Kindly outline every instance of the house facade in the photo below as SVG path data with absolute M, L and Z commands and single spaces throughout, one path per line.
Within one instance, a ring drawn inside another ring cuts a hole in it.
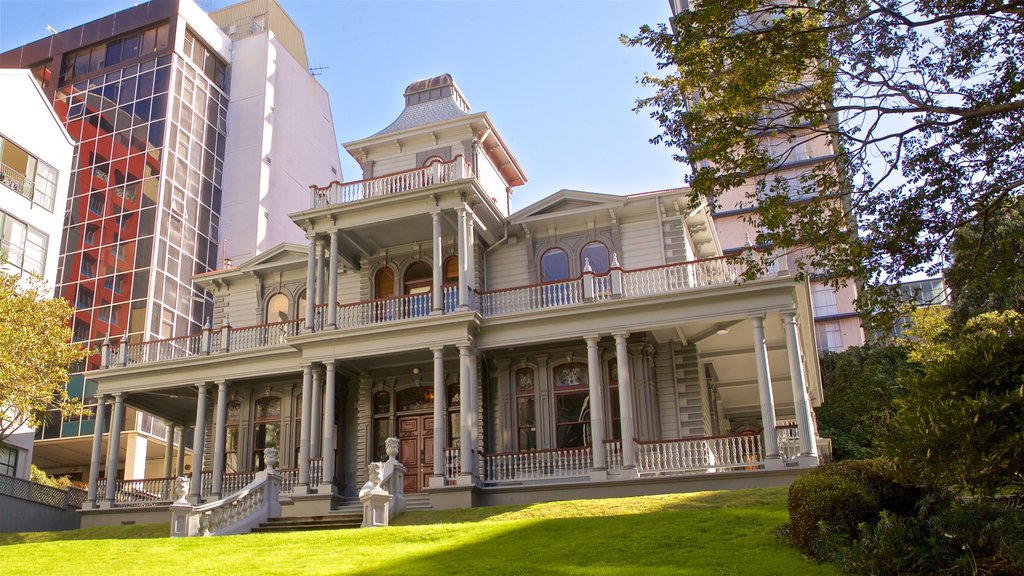
M 563 190 L 511 214 L 511 192 L 527 178 L 486 112 L 474 112 L 449 75 L 409 84 L 402 113 L 387 129 L 344 146 L 363 168 L 362 180 L 310 187 L 308 207 L 289 216 L 306 233 L 306 243 L 284 243 L 239 265 L 198 275 L 194 281 L 215 296 L 214 319 L 202 330 L 189 336 L 140 342 L 111 339 L 103 344 L 103 368 L 92 373 L 102 400 L 113 403 L 113 430 L 127 405 L 195 431 L 191 501 L 217 500 L 245 485 L 263 467 L 266 448 L 277 448 L 285 478 L 286 514 L 326 512 L 366 483 L 368 464 L 384 459 L 385 438 L 398 437 L 407 493 L 425 492 L 435 508 L 680 489 L 674 482 L 696 479 L 703 487 L 785 482 L 821 458 L 812 409 L 822 402 L 808 284 L 795 281 L 784 267 L 744 282 L 741 267 L 724 257 L 709 209 L 688 204 L 686 188 L 623 196 Z M 167 506 L 173 478 L 153 478 L 140 483 L 99 481 L 102 453 L 95 443 L 86 523 L 112 521 L 120 510 Z

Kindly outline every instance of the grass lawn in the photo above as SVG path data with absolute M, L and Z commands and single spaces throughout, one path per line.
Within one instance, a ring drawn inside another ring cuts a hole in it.
M 410 512 L 399 517 L 394 527 L 372 530 L 348 530 L 181 539 L 166 538 L 170 525 L 138 526 L 42 533 L 0 534 L 0 571 L 4 576 L 20 574 L 346 574 L 374 576 L 395 574 L 441 576 L 460 574 L 479 576 L 596 574 L 601 575 L 798 575 L 839 573 L 829 566 L 810 563 L 773 535 L 776 528 L 787 521 L 786 488 L 774 488 L 601 500 L 589 500 L 457 510 Z

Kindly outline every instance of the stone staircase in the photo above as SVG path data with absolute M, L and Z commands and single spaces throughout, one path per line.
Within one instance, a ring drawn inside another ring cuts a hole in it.
M 357 528 L 361 527 L 363 516 L 362 504 L 355 498 L 343 500 L 334 506 L 329 514 L 314 516 L 288 517 L 270 519 L 252 530 L 253 533 L 284 532 L 315 530 L 331 530 Z M 425 493 L 406 494 L 406 511 L 418 511 L 431 509 L 429 495 Z

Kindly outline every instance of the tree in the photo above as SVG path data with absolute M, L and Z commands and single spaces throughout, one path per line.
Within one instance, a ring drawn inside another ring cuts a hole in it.
M 945 274 L 948 284 L 953 287 L 950 299 L 952 303 L 952 323 L 962 326 L 967 320 L 984 312 L 1003 310 L 1015 310 L 1024 313 L 1024 198 L 1019 197 L 1005 203 L 985 221 L 972 223 L 957 230 L 952 247 L 952 262 Z
M 893 344 L 885 345 L 870 344 L 835 353 L 829 352 L 823 353 L 820 358 L 823 391 L 827 401 L 815 411 L 821 436 L 831 438 L 833 455 L 836 460 L 873 458 L 877 456 L 874 441 L 884 435 L 886 427 L 895 410 L 895 401 L 902 394 L 898 381 L 900 373 L 908 369 L 906 352 L 903 346 Z
M 1024 316 L 1016 312 L 991 312 L 972 318 L 960 331 L 929 331 L 939 337 L 939 343 L 925 339 L 911 345 L 925 347 L 920 354 L 909 356 L 928 360 L 900 379 L 906 395 L 896 401 L 897 409 L 889 431 L 879 441 L 880 452 L 895 464 L 898 473 L 907 480 L 924 482 L 935 487 L 957 486 L 969 491 L 988 495 L 1019 482 L 1024 472 Z M 943 347 L 948 347 L 948 353 L 937 353 Z
M 1024 76 L 1024 0 L 816 0 L 701 0 L 673 20 L 673 28 L 645 26 L 625 44 L 652 49 L 662 75 L 644 74 L 639 83 L 656 89 L 655 95 L 637 100 L 637 110 L 647 110 L 660 124 L 663 132 L 651 140 L 680 150 L 676 158 L 693 166 L 689 181 L 694 199 L 708 197 L 714 207 L 721 195 L 753 177 L 759 182 L 743 201 L 755 210 L 749 218 L 760 230 L 756 242 L 799 255 L 799 272 L 821 274 L 835 287 L 855 277 L 862 284 L 857 307 L 879 328 L 895 321 L 900 312 L 899 279 L 919 271 L 937 272 L 955 234 L 967 225 L 984 224 L 1005 205 L 1020 198 L 1024 184 L 1020 169 L 1024 154 Z M 784 177 L 779 165 L 805 144 L 827 142 L 833 152 L 795 179 Z M 760 257 L 750 256 L 751 275 L 772 257 L 767 251 Z M 762 145 L 770 137 L 783 145 L 767 151 Z M 971 258 L 970 269 L 994 264 Z
M 67 415 L 81 415 L 83 411 L 81 404 L 68 398 L 64 386 L 68 379 L 68 367 L 88 357 L 92 352 L 71 340 L 72 333 L 68 323 L 74 311 L 67 300 L 45 297 L 45 288 L 41 282 L 30 278 L 23 279 L 0 272 L 0 394 L 0 443 L 23 425 L 37 427 L 44 424 L 47 408 L 59 408 Z

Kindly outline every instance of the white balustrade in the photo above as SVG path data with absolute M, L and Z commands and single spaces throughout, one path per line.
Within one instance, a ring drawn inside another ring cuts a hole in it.
M 471 168 L 460 154 L 449 162 L 438 161 L 424 167 L 354 182 L 344 183 L 335 182 L 324 188 L 312 187 L 311 207 L 316 208 L 347 203 L 414 190 L 471 177 Z
M 559 307 L 583 303 L 583 294 L 582 285 L 579 279 L 567 281 L 533 285 L 524 287 L 486 292 L 480 293 L 480 309 L 485 316 L 489 316 L 527 311 L 552 307 Z
M 483 482 L 497 484 L 511 482 L 519 482 L 533 480 L 562 479 L 588 476 L 592 467 L 592 458 L 590 446 L 575 448 L 483 455 Z
M 620 440 L 605 440 L 606 460 L 606 467 L 609 472 L 616 473 L 622 471 L 622 445 Z
M 637 442 L 637 468 L 640 473 L 693 472 L 711 472 L 759 466 L 764 460 L 758 436 L 726 436 L 641 442 Z
M 776 426 L 776 432 L 781 459 L 785 462 L 794 461 L 799 456 L 800 452 L 799 432 L 797 426 L 793 425 Z
M 230 340 L 229 351 L 236 351 L 276 345 L 286 343 L 289 336 L 293 336 L 298 333 L 300 326 L 300 320 L 289 320 L 287 321 L 240 328 L 232 328 L 230 332 Z
M 338 306 L 338 328 L 349 328 L 429 316 L 431 309 L 431 293 L 426 293 L 389 298 Z
M 310 459 L 309 476 L 309 486 L 317 486 L 322 483 L 323 475 L 323 459 L 319 457 Z
M 461 475 L 461 469 L 460 448 L 446 448 L 444 452 L 444 461 L 445 479 L 453 479 L 460 475 Z
M 117 480 L 113 506 L 120 508 L 159 506 L 165 505 L 173 499 L 172 488 L 175 478 L 157 478 L 151 479 Z M 107 482 L 103 479 L 103 490 Z

